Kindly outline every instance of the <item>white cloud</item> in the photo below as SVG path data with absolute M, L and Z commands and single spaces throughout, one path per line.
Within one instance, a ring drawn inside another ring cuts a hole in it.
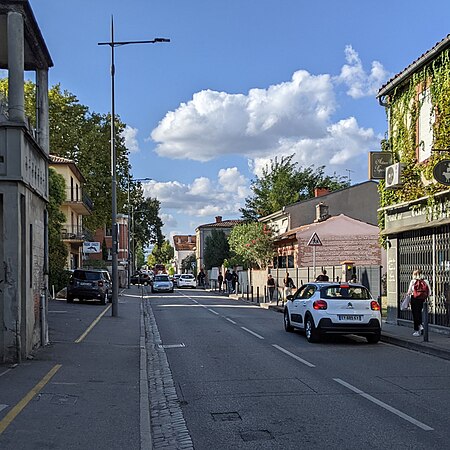
M 236 167 L 223 169 L 218 172 L 217 179 L 212 179 L 204 177 L 200 177 L 193 180 L 192 183 L 184 184 L 177 181 L 163 182 L 158 182 L 154 180 L 143 183 L 144 195 L 148 196 L 155 197 L 161 202 L 161 209 L 166 216 L 165 217 L 181 214 L 202 217 L 219 215 L 228 216 L 235 218 L 240 215 L 239 210 L 243 205 L 243 201 L 249 193 L 248 187 L 249 181 L 240 173 Z
M 124 138 L 126 147 L 129 151 L 131 153 L 135 153 L 139 151 L 139 144 L 137 138 L 138 129 L 132 127 L 128 125 L 126 125 L 126 126 L 122 133 L 122 137 Z
M 346 60 L 347 62 L 341 69 L 341 74 L 335 79 L 339 83 L 343 83 L 348 87 L 347 94 L 355 99 L 367 96 L 374 96 L 382 85 L 389 77 L 389 73 L 386 71 L 381 63 L 377 61 L 372 62 L 370 73 L 368 73 L 364 70 L 362 62 L 358 54 L 351 45 L 347 45 L 345 49 Z

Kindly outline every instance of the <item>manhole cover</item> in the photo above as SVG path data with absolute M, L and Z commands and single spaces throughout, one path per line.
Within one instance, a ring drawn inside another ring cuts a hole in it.
M 240 434 L 243 441 L 247 442 L 252 441 L 269 440 L 273 439 L 273 437 L 269 431 L 265 430 L 253 430 L 255 431 L 251 431 L 241 432 Z
M 211 413 L 212 417 L 213 417 L 214 421 L 236 421 L 241 420 L 241 418 L 238 412 L 224 412 L 222 413 Z

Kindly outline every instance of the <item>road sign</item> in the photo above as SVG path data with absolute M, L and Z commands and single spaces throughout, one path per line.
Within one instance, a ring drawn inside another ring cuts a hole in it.
M 322 243 L 319 237 L 315 231 L 309 240 L 307 245 L 310 246 L 322 246 Z
M 445 185 L 450 186 L 450 160 L 446 159 L 439 161 L 434 167 L 433 170 L 433 175 L 436 180 L 440 183 Z
M 83 253 L 101 253 L 100 242 L 83 242 Z

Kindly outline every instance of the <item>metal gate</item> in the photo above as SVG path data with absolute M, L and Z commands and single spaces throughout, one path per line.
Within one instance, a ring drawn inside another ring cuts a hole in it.
M 400 311 L 399 304 L 407 292 L 413 271 L 419 267 L 422 271 L 425 278 L 429 280 L 432 290 L 433 300 L 430 304 L 430 312 L 429 319 L 431 324 L 449 327 L 450 325 L 449 303 L 450 299 L 450 226 L 446 225 L 441 227 L 424 229 L 405 232 L 399 236 L 398 245 L 399 251 L 398 258 L 399 287 L 398 310 L 400 319 L 412 320 L 411 310 Z

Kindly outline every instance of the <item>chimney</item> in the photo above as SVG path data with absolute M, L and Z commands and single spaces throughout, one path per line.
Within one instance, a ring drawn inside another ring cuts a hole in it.
M 222 216 L 216 216 L 215 219 L 216 223 L 218 223 L 222 222 Z
M 326 220 L 330 217 L 329 212 L 329 207 L 324 202 L 320 202 L 320 203 L 316 205 L 316 218 L 313 222 L 321 222 Z
M 314 195 L 316 198 L 319 197 L 326 195 L 330 192 L 328 188 L 316 187 L 314 191 Z
M 192 242 L 191 237 L 191 235 L 188 235 L 188 241 L 186 242 L 191 243 Z

